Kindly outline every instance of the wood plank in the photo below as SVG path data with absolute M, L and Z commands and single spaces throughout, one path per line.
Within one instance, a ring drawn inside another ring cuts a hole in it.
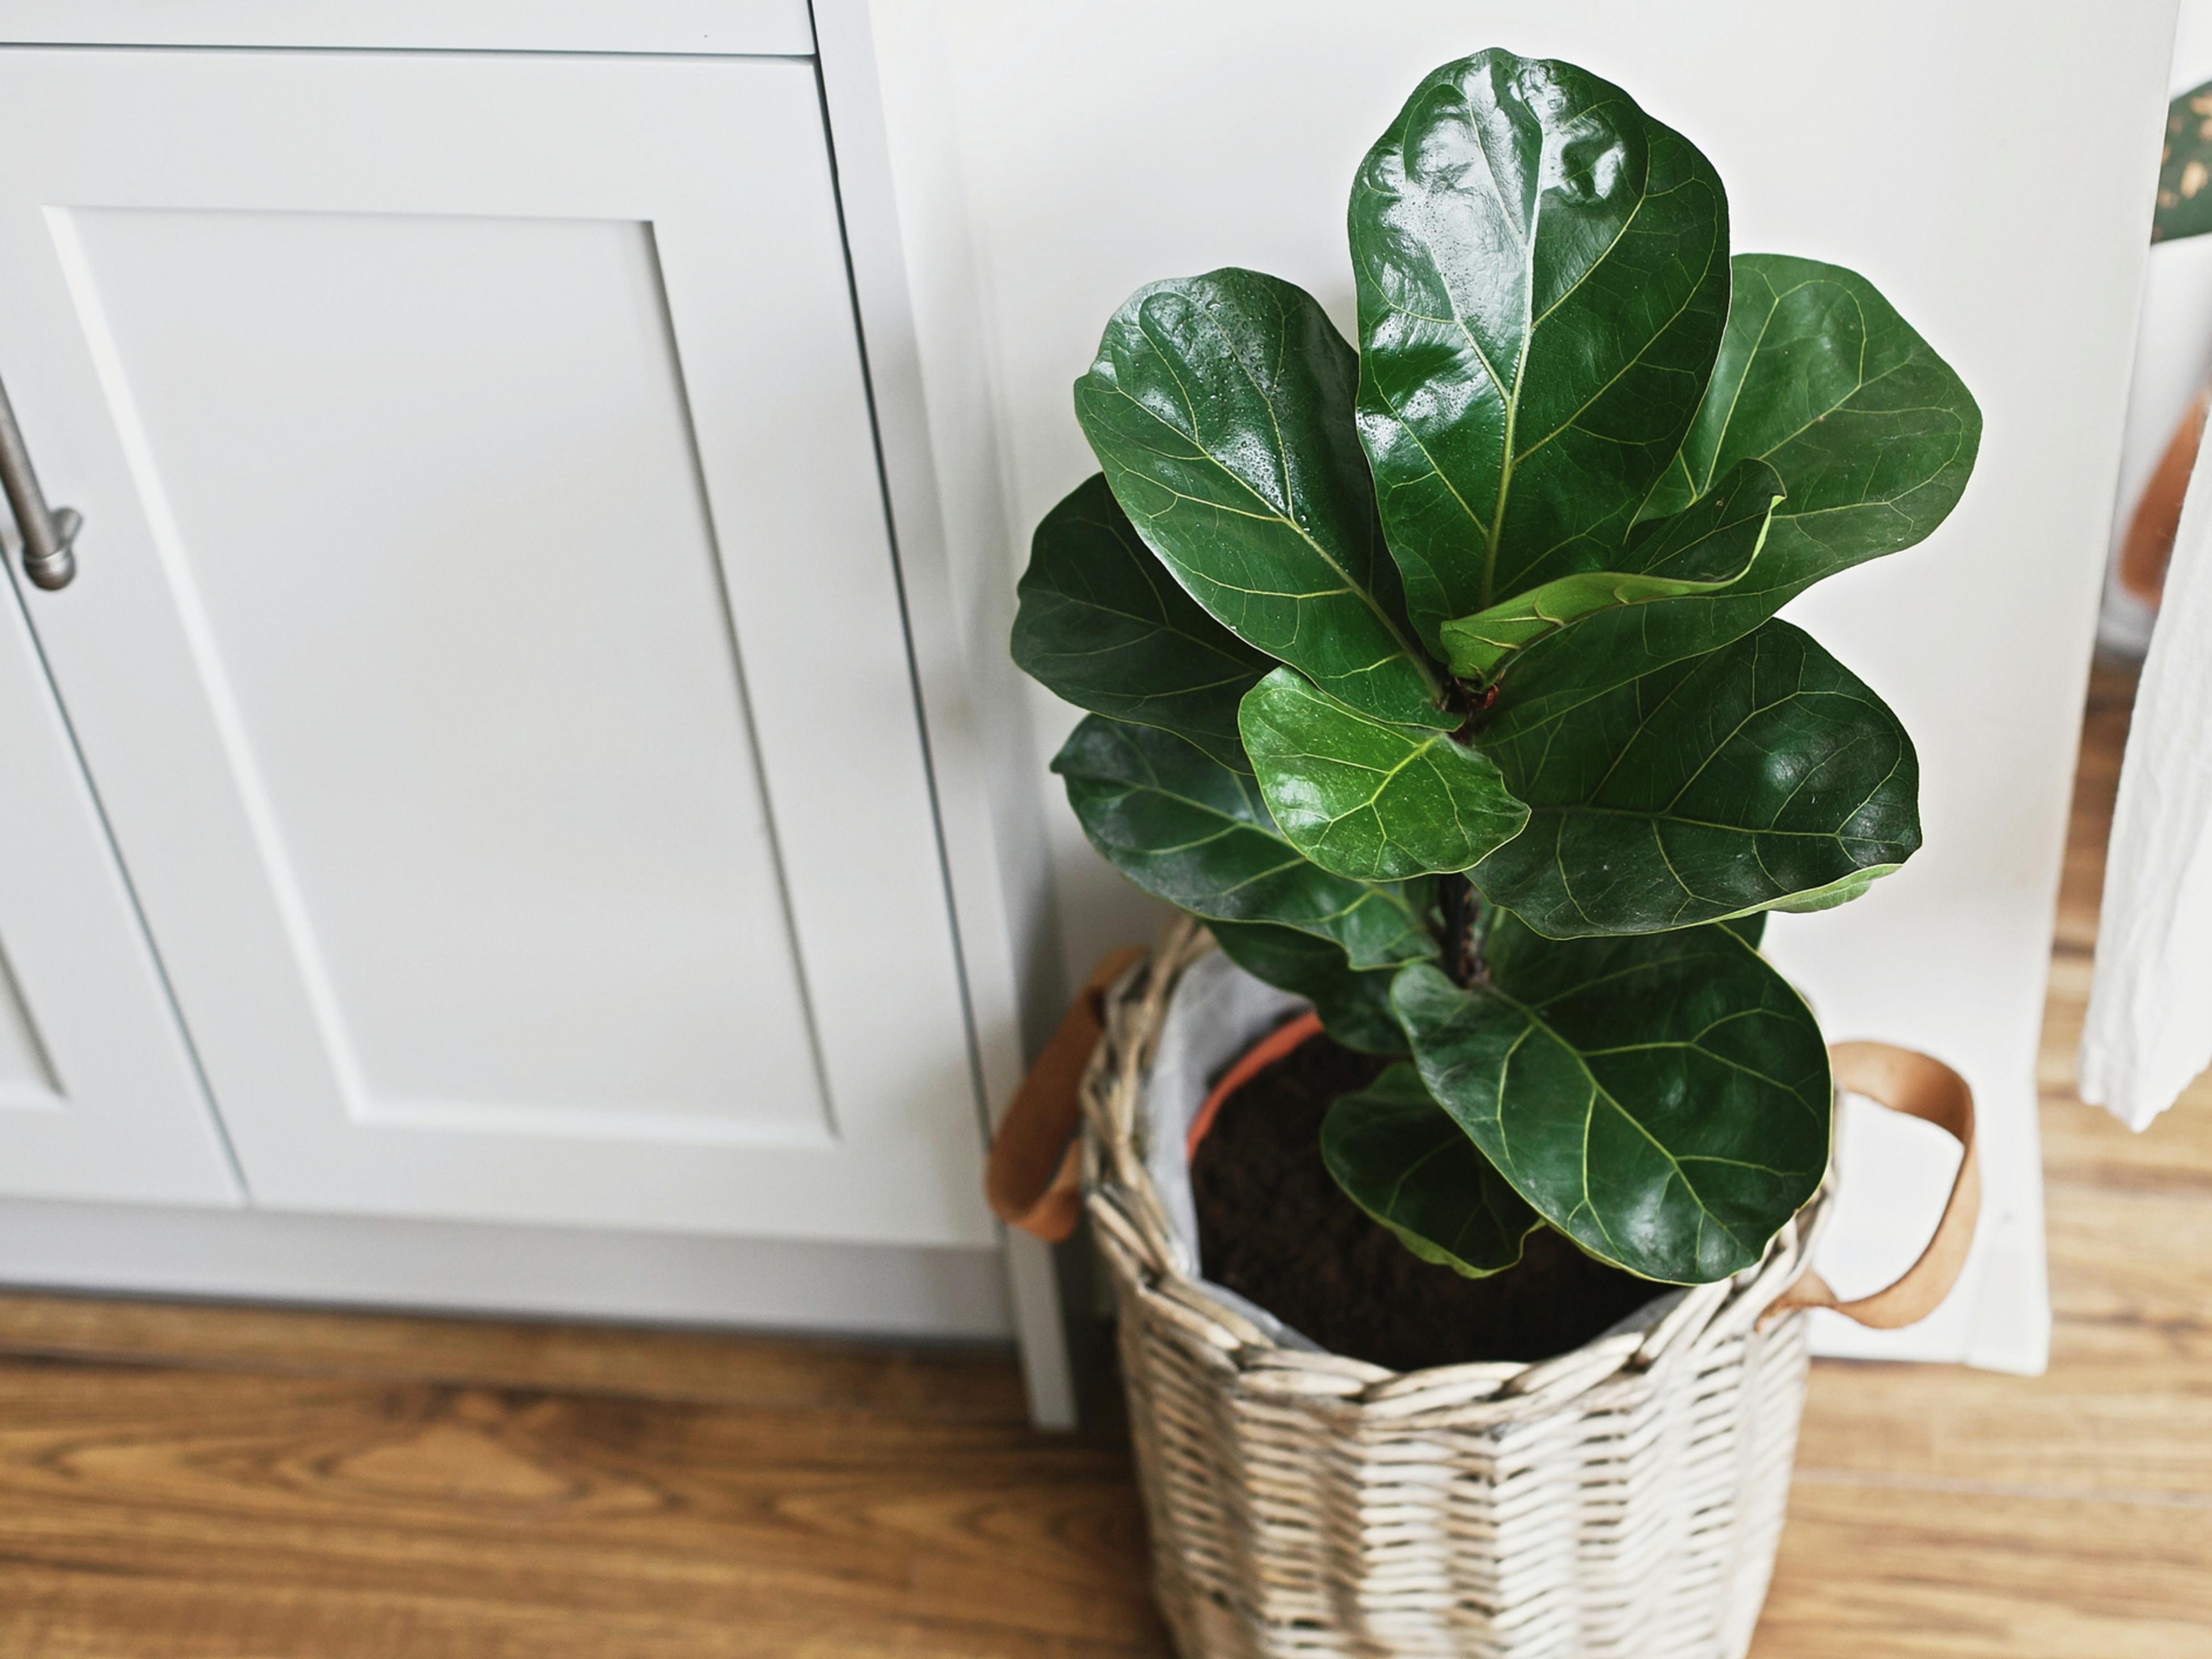
M 576 1655 L 1158 1653 L 1161 1640 L 1145 1595 L 1140 1522 L 1124 1449 L 1094 1440 L 1035 1437 L 1022 1427 L 914 1420 L 870 1410 L 770 1410 L 625 1398 L 16 1361 L 0 1365 L 0 1652 L 209 1655 Z
M 2212 1651 L 2212 1602 L 2208 1602 L 2207 1561 L 2212 1560 L 2212 1504 L 2094 1503 L 1980 1492 L 1826 1482 L 1801 1476 L 1795 1487 L 1775 1582 L 1753 1651 L 1759 1659 L 2174 1659 Z
M 2196 1336 L 2196 1352 L 2171 1362 L 2144 1375 L 2133 1334 L 2122 1351 L 2100 1364 L 2069 1363 L 2042 1379 L 1919 1366 L 1823 1364 L 1816 1368 L 1800 1443 L 1799 1469 L 1814 1477 L 1958 1480 L 1998 1485 L 2025 1493 L 2069 1493 L 2090 1501 L 2124 1496 L 2195 1496 L 2212 1492 L 2212 1391 L 2203 1385 L 2212 1343 Z
M 991 1344 L 921 1347 L 584 1324 L 225 1306 L 130 1299 L 0 1293 L 0 1354 L 250 1370 L 273 1374 L 537 1389 L 767 1407 L 853 1410 L 1012 1425 L 1026 1420 L 1020 1379 L 1006 1348 Z

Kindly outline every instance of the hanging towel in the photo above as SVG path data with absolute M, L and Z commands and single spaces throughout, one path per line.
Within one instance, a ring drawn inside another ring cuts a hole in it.
M 2140 1132 L 2212 1063 L 2212 466 L 2199 456 L 2185 495 L 2159 615 L 2144 665 L 2124 761 L 2106 877 L 2090 1002 L 2080 1057 L 2080 1092 Z

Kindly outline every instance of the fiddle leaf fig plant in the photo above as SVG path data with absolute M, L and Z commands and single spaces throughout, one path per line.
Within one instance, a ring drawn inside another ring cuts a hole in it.
M 1658 1281 L 1711 1282 L 1749 1266 L 1820 1183 L 1831 1142 L 1829 1062 L 1810 1010 L 1757 950 L 1765 913 L 1847 902 L 1919 846 L 1915 750 L 1880 697 L 1778 610 L 1815 580 L 1925 538 L 1960 499 L 1977 453 L 1981 418 L 1964 384 L 1861 276 L 1809 259 L 1729 251 L 1726 193 L 1708 160 L 1615 87 L 1575 66 L 1488 50 L 1429 75 L 1357 170 L 1349 209 L 1357 346 L 1295 285 L 1240 269 L 1148 284 L 1115 313 L 1074 401 L 1100 468 L 1039 525 L 1012 641 L 1019 665 L 1088 713 L 1053 763 L 1092 843 L 1138 886 L 1208 921 L 1221 948 L 1249 973 L 1312 1000 L 1332 1036 L 1397 1062 L 1328 1114 L 1319 1153 L 1345 1192 L 1422 1257 L 1477 1276 L 1512 1266 L 1531 1231 L 1548 1224 L 1594 1255 Z

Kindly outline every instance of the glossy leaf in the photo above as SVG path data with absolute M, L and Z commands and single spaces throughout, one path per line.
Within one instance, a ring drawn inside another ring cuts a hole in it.
M 1802 630 L 1777 620 L 1719 651 L 1653 672 L 1541 722 L 1504 721 L 1485 735 L 1485 747 L 1532 812 L 1528 828 L 1469 873 L 1484 895 L 1551 938 L 1655 932 L 1709 922 L 1782 903 L 1804 908 L 1827 895 L 1838 902 L 1903 862 L 1919 845 L 1917 756 L 1899 722 L 1875 694 Z
M 1279 667 L 1248 692 L 1240 708 L 1240 732 L 1267 804 L 1282 832 L 1297 850 L 1325 870 L 1365 881 L 1398 881 L 1425 874 L 1463 870 L 1521 831 L 1528 811 L 1509 793 L 1493 761 L 1446 733 L 1376 721 L 1328 697 L 1293 670 Z
M 1270 923 L 1214 921 L 1207 926 L 1223 952 L 1255 977 L 1311 1001 L 1329 1036 L 1347 1047 L 1373 1054 L 1400 1054 L 1407 1052 L 1407 1042 L 1389 1001 L 1393 969 L 1354 970 L 1342 949 L 1329 939 Z
M 1357 358 L 1311 297 L 1293 285 L 1250 271 L 1227 270 L 1142 288 L 1108 324 L 1097 359 L 1076 386 L 1076 412 L 1114 493 L 1140 536 L 1204 608 L 1250 646 L 1299 668 L 1342 701 L 1389 720 L 1450 724 L 1435 706 L 1440 688 L 1406 624 L 1400 574 L 1386 552 L 1352 416 Z
M 1069 800 L 1093 846 L 1140 889 L 1201 917 L 1212 920 L 1272 922 L 1331 940 L 1343 948 L 1353 966 L 1364 969 L 1415 960 L 1435 951 L 1425 925 L 1426 894 L 1420 890 L 1347 880 L 1310 864 L 1276 830 L 1253 778 L 1223 765 L 1195 745 L 1159 728 L 1118 723 L 1093 714 L 1080 722 L 1052 764 L 1066 781 Z
M 1323 1121 L 1320 1143 L 1324 1162 L 1340 1188 L 1368 1214 L 1391 1231 L 1418 1256 L 1471 1277 L 1486 1277 L 1518 1262 L 1527 1237 L 1543 1220 L 1496 1170 L 1462 1128 L 1433 1100 L 1413 1065 L 1389 1066 L 1367 1090 L 1337 1100 Z
M 1440 625 L 1560 576 L 1609 568 L 1653 485 L 1669 465 L 1703 393 L 1728 311 L 1727 210 L 1718 176 L 1689 142 L 1644 114 L 1622 90 L 1570 65 L 1491 51 L 1443 67 L 1424 81 L 1362 164 L 1352 195 L 1349 225 L 1361 331 L 1359 429 L 1373 466 L 1382 514 L 1416 629 L 1440 654 Z
M 1502 915 L 1487 937 L 1488 982 L 1465 990 L 1432 965 L 1413 963 L 1398 975 L 1392 996 L 1427 1088 L 1510 1183 L 1547 1220 L 1592 1254 L 1650 1278 L 1677 1283 L 1711 1282 L 1756 1262 L 1769 1239 L 1815 1191 L 1828 1160 L 1832 1097 L 1827 1056 L 1815 1021 L 1800 997 L 1747 943 L 1723 927 L 1635 938 L 1553 942 Z
M 1078 487 L 1042 520 L 1033 539 L 1030 562 L 1018 587 L 1020 606 L 1012 635 L 1016 664 L 1067 702 L 1118 720 L 1158 726 L 1186 738 L 1225 764 L 1249 770 L 1237 732 L 1237 706 L 1246 690 L 1274 665 L 1220 625 L 1181 588 L 1137 536 L 1100 475 Z
M 1784 494 L 1778 476 L 1762 461 L 1746 460 L 1717 489 L 1670 518 L 1652 521 L 1626 550 L 1620 568 L 1559 577 L 1480 612 L 1443 624 L 1440 641 L 1454 674 L 1486 681 L 1495 677 L 1514 653 L 1599 612 L 1680 596 L 1723 592 L 1751 573 L 1763 545 L 1771 513 Z
M 1863 276 L 1838 266 L 1775 254 L 1740 254 L 1734 259 L 1735 286 L 1729 322 L 1710 386 L 1677 459 L 1644 511 L 1647 517 L 1676 511 L 1746 459 L 1759 459 L 1776 469 L 1787 495 L 1773 514 L 1758 582 L 1743 584 L 1728 597 L 1746 632 L 1810 583 L 1860 562 L 1914 545 L 1936 530 L 1960 498 L 1978 453 L 1980 411 L 1958 376 Z
M 1644 507 L 1645 517 L 1677 514 L 1747 459 L 1774 467 L 1785 489 L 1753 569 L 1724 588 L 1593 615 L 1569 631 L 1537 641 L 1513 660 L 1509 696 L 1531 720 L 1558 712 L 1558 698 L 1577 699 L 1743 638 L 1813 582 L 1862 562 L 1911 546 L 1934 531 L 1961 495 L 1978 448 L 1980 412 L 1959 378 L 1862 276 L 1838 267 L 1776 255 L 1737 255 L 1730 323 L 1706 398 L 1681 453 Z

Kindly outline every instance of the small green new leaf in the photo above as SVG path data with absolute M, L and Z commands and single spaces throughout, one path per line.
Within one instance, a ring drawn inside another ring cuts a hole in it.
M 1897 866 L 1875 866 L 1841 878 L 1826 886 L 1802 893 L 1786 900 L 1776 902 L 1770 908 L 1786 912 L 1808 914 L 1834 908 L 1863 896 L 1878 878 L 1893 872 Z
M 1070 802 L 1093 846 L 1140 889 L 1210 921 L 1271 922 L 1335 942 L 1358 969 L 1379 968 L 1431 956 L 1436 949 L 1425 925 L 1426 890 L 1345 879 L 1308 862 L 1275 829 L 1253 778 L 1224 766 L 1197 746 L 1160 728 L 1123 724 L 1093 715 L 1080 722 L 1052 763 L 1066 781 Z
M 1272 660 L 1222 627 L 1180 587 L 1136 535 L 1100 474 L 1093 476 L 1047 514 L 1035 533 L 1030 564 L 1017 589 L 1020 605 L 1012 635 L 1016 664 L 1064 700 L 1097 714 L 1176 732 L 1225 764 L 1249 770 L 1237 732 L 1237 706 L 1246 690 L 1273 666 Z
M 1553 942 L 1504 915 L 1487 938 L 1488 982 L 1463 989 L 1431 964 L 1413 963 L 1398 974 L 1392 997 L 1428 1090 L 1523 1199 L 1589 1253 L 1649 1278 L 1675 1283 L 1711 1282 L 1757 1262 L 1770 1238 L 1816 1190 L 1828 1161 L 1832 1098 L 1828 1059 L 1816 1024 L 1801 998 L 1741 937 L 1719 926 L 1638 938 Z
M 1475 614 L 1443 624 L 1441 641 L 1453 673 L 1468 678 L 1492 680 L 1512 654 L 1598 612 L 1686 595 L 1721 592 L 1750 574 L 1763 546 L 1771 513 L 1784 494 L 1778 475 L 1764 463 L 1752 459 L 1739 465 L 1722 487 L 1673 517 L 1651 522 L 1627 550 L 1623 568 L 1560 576 Z
M 1436 706 L 1440 689 L 1406 623 L 1401 578 L 1385 549 L 1369 475 L 1352 421 L 1357 358 L 1314 300 L 1291 283 L 1233 268 L 1139 289 L 1108 324 L 1096 362 L 1075 386 L 1076 412 L 1115 496 L 1143 539 L 1199 604 L 1252 647 L 1297 666 L 1340 700 L 1388 720 L 1449 725 Z
M 1373 1054 L 1403 1054 L 1409 1048 L 1389 1000 L 1394 969 L 1353 970 L 1343 950 L 1329 939 L 1270 923 L 1213 921 L 1207 927 L 1225 955 L 1254 976 L 1310 1000 L 1331 1037 L 1347 1047 Z
M 1348 213 L 1361 334 L 1359 422 L 1414 626 L 1440 655 L 1440 625 L 1562 575 L 1611 568 L 1644 500 L 1671 462 L 1704 390 L 1728 310 L 1727 206 L 1718 176 L 1693 145 L 1644 114 L 1621 89 L 1571 65 L 1489 51 L 1444 66 L 1424 80 L 1362 164 Z
M 1542 1224 L 1542 1218 L 1497 1171 L 1459 1125 L 1432 1099 L 1414 1066 L 1390 1066 L 1367 1090 L 1337 1100 L 1324 1120 L 1320 1141 L 1324 1163 L 1341 1188 L 1369 1215 L 1392 1231 L 1416 1256 L 1472 1277 L 1486 1277 L 1518 1262 L 1527 1235 Z
M 1873 692 L 1802 631 L 1778 619 L 1718 651 L 1668 666 L 1579 702 L 1555 718 L 1525 721 L 1507 708 L 1484 740 L 1513 792 L 1533 809 L 1528 829 L 1468 873 L 1485 896 L 1551 938 L 1658 932 L 1722 920 L 1770 907 L 1811 908 L 1846 900 L 1900 864 L 1920 846 L 1917 757 L 1901 723 Z
M 1398 881 L 1425 874 L 1463 870 L 1521 831 L 1528 810 L 1509 792 L 1494 762 L 1443 732 L 1376 721 L 1329 698 L 1293 670 L 1279 667 L 1248 692 L 1240 708 L 1239 728 L 1261 789 L 1277 826 L 1299 852 L 1325 870 L 1363 881 Z

